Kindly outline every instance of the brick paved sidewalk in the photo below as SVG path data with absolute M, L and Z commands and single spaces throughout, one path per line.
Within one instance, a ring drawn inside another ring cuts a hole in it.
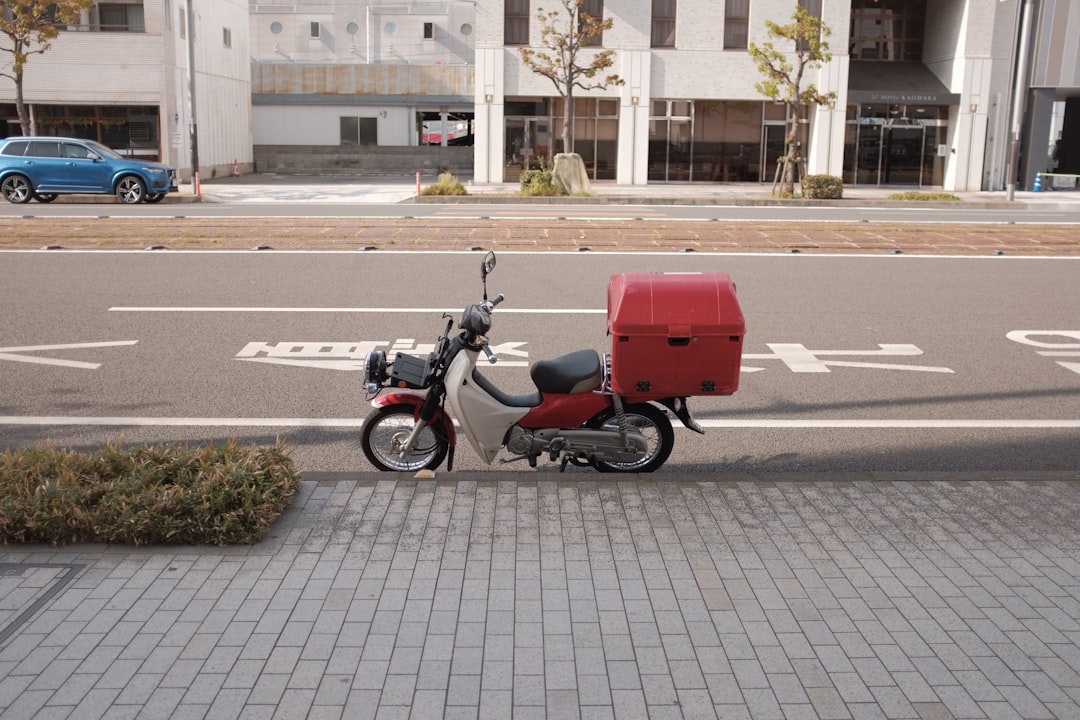
M 397 480 L 374 474 L 307 476 L 299 499 L 263 544 L 248 548 L 7 547 L 0 557 L 0 712 L 5 720 L 29 718 L 688 718 L 821 719 L 1080 718 L 1080 483 L 1056 473 L 1016 482 L 889 476 L 814 480 L 536 480 L 530 475 L 476 473 L 438 481 Z
M 560 220 L 534 222 L 524 232 L 519 221 L 439 218 L 148 218 L 126 218 L 0 218 L 0 249 L 35 249 L 50 246 L 72 249 L 144 249 L 155 245 L 171 249 L 250 249 L 263 246 L 278 250 L 314 249 L 353 250 L 467 250 L 475 248 L 530 251 L 609 251 L 798 252 L 823 253 L 848 252 L 973 255 L 1080 255 L 1080 225 L 825 223 L 788 224 L 780 223 L 704 221 Z

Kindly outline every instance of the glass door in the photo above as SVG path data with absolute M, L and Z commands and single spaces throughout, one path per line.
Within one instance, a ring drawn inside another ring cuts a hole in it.
M 924 151 L 923 141 L 924 133 L 922 127 L 895 126 L 886 127 L 882 139 L 881 164 L 879 174 L 879 184 L 890 185 L 908 185 L 921 186 Z

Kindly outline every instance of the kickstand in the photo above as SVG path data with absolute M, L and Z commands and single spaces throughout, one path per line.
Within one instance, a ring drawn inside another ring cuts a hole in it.
M 570 461 L 569 455 L 564 455 L 561 460 L 559 473 L 564 473 L 567 465 Z

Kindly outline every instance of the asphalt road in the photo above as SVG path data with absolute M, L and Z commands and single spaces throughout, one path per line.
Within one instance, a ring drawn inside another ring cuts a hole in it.
M 740 389 L 734 397 L 693 399 L 690 407 L 707 428 L 704 438 L 680 429 L 668 470 L 696 473 L 887 472 L 992 472 L 1007 477 L 1080 470 L 1080 270 L 1075 259 L 1058 258 L 661 254 L 537 254 L 502 252 L 489 290 L 507 295 L 491 335 L 502 361 L 485 372 L 510 393 L 528 390 L 527 362 L 586 347 L 607 350 L 604 309 L 609 275 L 629 271 L 726 271 L 735 279 L 748 326 Z M 4 253 L 4 283 L 0 288 L 6 318 L 0 329 L 0 438 L 5 448 L 45 443 L 83 447 L 120 439 L 132 442 L 234 438 L 262 442 L 285 436 L 304 471 L 369 470 L 358 446 L 359 424 L 367 411 L 357 370 L 367 347 L 392 345 L 407 350 L 433 341 L 443 325 L 439 315 L 479 299 L 478 253 Z M 458 452 L 459 469 L 487 469 L 466 446 Z

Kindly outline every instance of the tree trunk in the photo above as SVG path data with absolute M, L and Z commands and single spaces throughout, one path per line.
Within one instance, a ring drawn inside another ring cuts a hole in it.
M 780 197 L 789 197 L 794 196 L 794 183 L 799 157 L 797 128 L 799 116 L 797 107 L 792 104 L 789 116 L 789 124 L 785 140 L 785 157 L 780 190 Z
M 31 125 L 24 99 L 23 88 L 23 73 L 21 68 L 14 72 L 14 81 L 16 92 L 16 106 L 20 124 L 22 136 L 31 136 Z

